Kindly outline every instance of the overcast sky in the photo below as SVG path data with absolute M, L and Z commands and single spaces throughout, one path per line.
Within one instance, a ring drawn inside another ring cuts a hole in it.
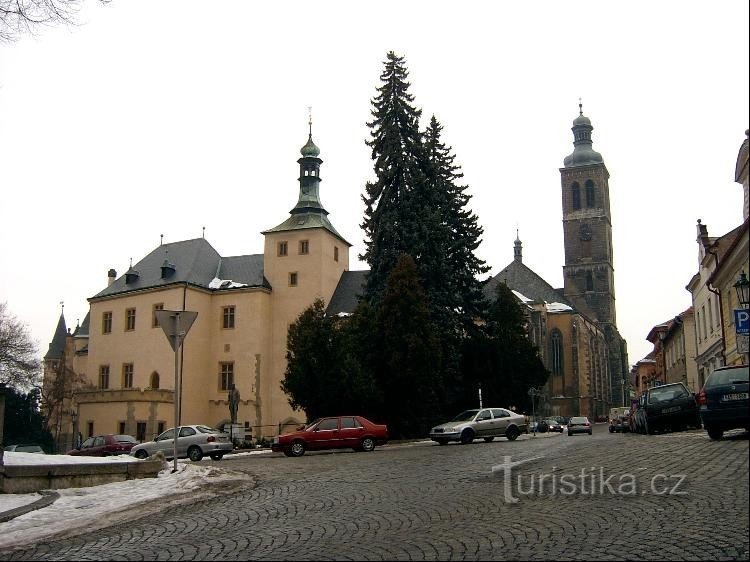
M 0 300 L 28 326 L 45 354 L 64 300 L 68 327 L 86 315 L 89 298 L 105 287 L 109 267 L 120 274 L 160 244 L 199 237 L 205 225 L 207 239 L 222 256 L 263 253 L 262 231 L 283 221 L 297 200 L 298 151 L 307 139 L 307 106 L 313 107 L 313 136 L 323 158 L 321 198 L 336 229 L 352 243 L 351 270 L 367 268 L 357 257 L 363 250 L 361 193 L 373 175 L 366 126 L 387 51 L 406 56 L 413 93 L 426 121 L 435 113 L 463 169 L 484 234 L 479 253 L 495 274 L 513 259 L 513 242 L 519 229 L 525 263 L 555 287 L 562 287 L 564 258 L 559 167 L 573 148 L 570 128 L 582 96 L 584 112 L 592 121 L 594 146 L 609 169 L 618 321 L 633 364 L 652 348 L 645 338 L 651 327 L 685 310 L 692 303 L 685 286 L 697 269 L 696 220 L 701 217 L 711 236 L 722 235 L 742 222 L 742 188 L 733 181 L 737 154 L 748 127 L 748 1 L 710 2 L 376 2 L 219 2 L 115 0 L 107 4 L 87 2 L 76 27 L 57 27 L 0 47 Z

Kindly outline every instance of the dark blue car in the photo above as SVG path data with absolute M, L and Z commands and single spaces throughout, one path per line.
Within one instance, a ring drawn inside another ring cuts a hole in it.
M 750 431 L 750 392 L 748 380 L 750 370 L 749 366 L 727 366 L 716 369 L 708 378 L 698 397 L 701 418 L 704 426 L 710 438 L 717 440 L 722 438 L 724 431 L 732 429 L 743 428 Z

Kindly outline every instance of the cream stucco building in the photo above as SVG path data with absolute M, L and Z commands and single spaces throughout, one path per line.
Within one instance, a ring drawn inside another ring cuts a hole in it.
M 217 425 L 229 421 L 228 392 L 234 383 L 241 396 L 236 420 L 245 427 L 245 438 L 275 435 L 287 425 L 304 422 L 304 413 L 292 410 L 279 385 L 286 369 L 287 327 L 318 297 L 329 303 L 343 273 L 349 269 L 349 244 L 333 227 L 319 198 L 321 158 L 311 136 L 301 151 L 298 201 L 285 221 L 263 232 L 265 240 L 263 254 L 223 257 L 203 238 L 160 245 L 118 277 L 110 269 L 107 287 L 89 299 L 90 309 L 84 322 L 69 334 L 62 316 L 45 361 L 45 387 L 50 390 L 61 377 L 68 377 L 52 418 L 61 443 L 71 443 L 78 430 L 85 436 L 104 433 L 128 433 L 141 440 L 150 439 L 174 423 L 174 353 L 154 314 L 156 310 L 197 311 L 197 317 L 183 345 L 179 399 L 180 423 Z

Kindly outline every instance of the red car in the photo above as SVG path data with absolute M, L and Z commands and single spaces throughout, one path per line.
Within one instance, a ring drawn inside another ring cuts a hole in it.
M 340 416 L 334 417 L 320 418 L 294 432 L 281 435 L 272 439 L 271 450 L 277 452 L 283 452 L 286 456 L 297 457 L 304 455 L 306 450 L 315 450 L 339 448 L 352 448 L 358 451 L 372 451 L 377 444 L 385 444 L 388 439 L 388 431 L 385 425 L 376 424 L 361 416 Z
M 83 442 L 80 447 L 68 451 L 67 455 L 82 456 L 91 456 L 102 457 L 114 455 L 129 454 L 131 449 L 139 442 L 135 438 L 129 435 L 115 435 L 109 434 L 90 437 Z

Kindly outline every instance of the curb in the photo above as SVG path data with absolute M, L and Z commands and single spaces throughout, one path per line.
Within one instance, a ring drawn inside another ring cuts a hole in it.
M 29 504 L 12 509 L 4 512 L 0 512 L 0 523 L 3 523 L 22 515 L 48 506 L 54 503 L 60 496 L 58 492 L 46 490 L 38 492 L 42 497 Z

